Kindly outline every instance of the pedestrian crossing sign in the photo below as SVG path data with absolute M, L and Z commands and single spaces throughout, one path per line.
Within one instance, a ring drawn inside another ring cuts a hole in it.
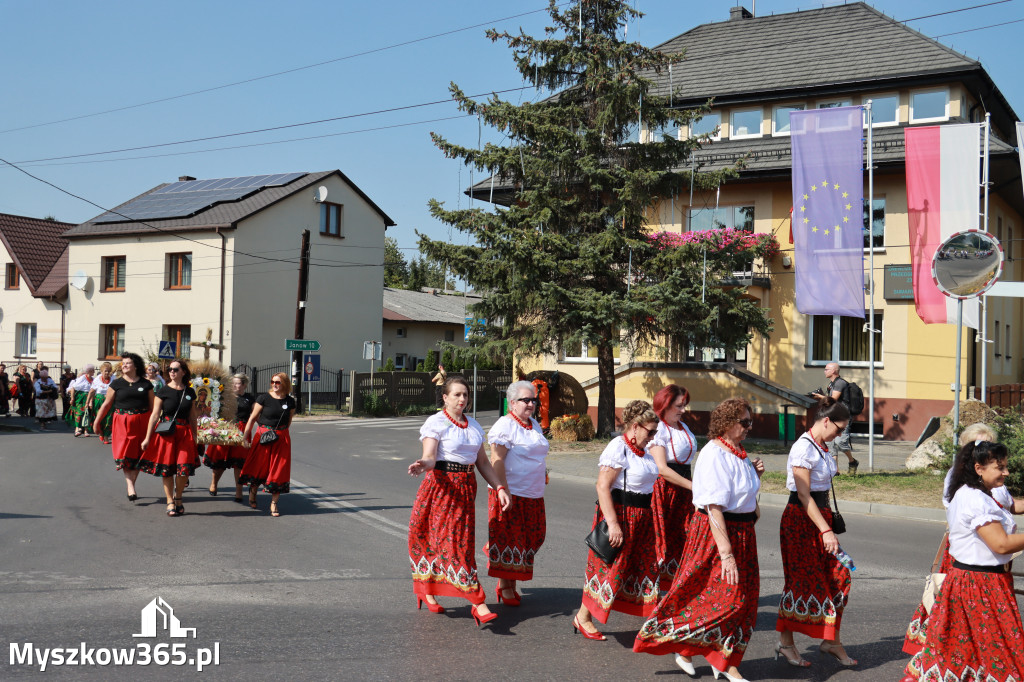
M 177 357 L 176 352 L 176 341 L 161 340 L 159 343 L 159 348 L 158 357 L 162 359 L 173 359 Z

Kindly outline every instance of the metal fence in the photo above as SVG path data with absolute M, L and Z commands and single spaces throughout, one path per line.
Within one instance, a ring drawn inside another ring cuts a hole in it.
M 432 405 L 435 401 L 434 385 L 430 381 L 431 373 L 398 371 L 394 372 L 374 372 L 371 378 L 370 372 L 352 372 L 351 385 L 355 388 L 352 392 L 351 412 L 362 412 L 365 399 L 371 393 L 376 393 L 386 399 L 389 405 L 395 409 L 411 405 Z M 501 398 L 512 380 L 512 373 L 507 370 L 482 370 L 477 372 L 476 382 L 477 394 L 477 409 L 499 409 Z M 449 378 L 461 375 L 467 382 L 470 388 L 470 407 L 473 400 L 473 374 L 471 370 L 463 373 L 448 373 Z
M 326 407 L 340 411 L 344 409 L 349 395 L 349 375 L 343 368 L 333 369 L 321 367 L 319 382 L 303 382 L 301 400 L 304 407 L 311 396 L 312 407 Z M 269 391 L 271 377 L 278 372 L 290 373 L 290 365 L 286 363 L 253 367 L 243 363 L 232 368 L 233 372 L 245 374 L 250 377 L 250 392 L 256 395 Z

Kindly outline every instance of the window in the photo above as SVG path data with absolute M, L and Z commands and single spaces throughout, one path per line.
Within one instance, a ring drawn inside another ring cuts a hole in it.
M 805 110 L 803 105 L 789 105 L 783 106 L 775 107 L 773 114 L 773 135 L 788 135 L 790 132 L 790 112 Z
M 320 204 L 320 234 L 330 236 L 343 237 L 342 220 L 342 205 L 338 204 L 324 202 Z
M 658 128 L 648 130 L 647 141 L 650 142 L 664 142 L 666 136 L 673 139 L 679 139 L 679 128 L 670 123 Z
M 125 329 L 124 325 L 101 325 L 101 350 L 100 357 L 106 359 L 118 359 L 124 351 L 124 339 Z
M 597 362 L 598 350 L 596 344 L 591 346 L 585 341 L 577 341 L 562 344 L 562 350 L 563 360 L 570 361 Z M 613 357 L 618 361 L 620 354 L 620 344 L 618 338 L 618 333 L 616 329 L 612 349 Z
M 1011 359 L 1011 350 L 1012 346 L 1011 341 L 1011 328 L 1009 324 L 1005 324 L 1005 334 L 1004 338 L 1005 350 L 1005 357 L 1007 360 Z
M 705 208 L 688 211 L 688 231 L 699 231 L 728 228 L 739 229 L 752 233 L 754 229 L 754 206 L 720 206 L 716 208 Z
M 863 209 L 864 235 L 864 248 L 885 248 L 885 243 L 884 239 L 885 233 L 885 206 L 886 202 L 885 198 L 881 198 L 875 197 L 874 202 L 873 215 L 869 216 L 868 205 L 868 198 L 864 199 Z
M 454 342 L 455 334 L 455 330 L 449 329 L 444 331 L 444 340 L 448 342 Z
M 396 336 L 399 338 L 405 338 L 406 336 L 406 329 L 404 328 L 396 328 Z
M 396 354 L 394 359 L 394 363 L 396 370 L 405 370 L 406 364 L 407 354 Z
M 190 357 L 191 325 L 164 325 L 162 337 L 165 340 L 176 342 L 176 350 L 178 357 L 186 359 Z
M 37 348 L 37 326 L 33 323 L 18 323 L 16 326 L 16 341 L 17 345 L 15 351 L 16 356 L 21 357 L 32 357 L 36 356 Z
M 1003 226 L 1002 217 L 998 216 L 996 220 L 996 229 L 995 236 L 997 240 L 1001 243 L 1003 243 Z
M 691 136 L 709 134 L 711 140 L 719 140 L 721 137 L 721 112 L 709 112 L 699 120 L 691 122 L 690 127 L 690 132 Z
M 17 267 L 14 263 L 6 263 L 5 289 L 18 289 L 20 285 L 20 276 Z
M 1006 260 L 1010 261 L 1014 261 L 1014 230 L 1012 224 L 1009 224 L 1007 228 L 1007 241 L 1004 246 L 1004 249 Z
M 167 288 L 172 289 L 191 289 L 192 261 L 192 253 L 174 253 L 168 254 L 167 283 Z
M 946 89 L 912 92 L 910 98 L 910 122 L 914 123 L 946 120 L 948 116 L 948 93 Z
M 836 362 L 842 365 L 867 366 L 869 359 L 869 338 L 874 337 L 875 366 L 882 366 L 883 313 L 876 310 L 873 327 L 880 333 L 872 334 L 866 328 L 865 323 L 871 318 L 867 315 L 864 319 L 841 316 L 821 315 L 812 316 L 809 321 L 809 336 L 811 340 L 809 358 L 809 365 L 824 365 L 830 362 Z
M 125 276 L 126 256 L 110 256 L 101 259 L 101 265 L 103 277 L 102 284 L 102 291 L 125 291 Z
M 997 358 L 1001 357 L 1000 348 L 1000 333 L 1001 329 L 999 320 L 995 320 L 993 329 L 994 335 L 992 340 L 993 344 L 994 356 Z
M 851 106 L 852 103 L 851 100 L 833 100 L 831 101 L 827 101 L 819 102 L 816 107 L 818 109 L 837 108 L 842 107 L 846 107 Z
M 862 100 L 866 106 L 868 98 L 872 100 L 872 121 L 874 127 L 894 126 L 899 124 L 899 97 L 896 93 L 865 98 Z
M 738 110 L 732 112 L 730 126 L 730 138 L 735 139 L 755 137 L 761 137 L 762 110 L 758 109 Z

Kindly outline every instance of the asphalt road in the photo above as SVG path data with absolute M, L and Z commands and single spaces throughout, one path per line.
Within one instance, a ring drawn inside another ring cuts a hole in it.
M 593 484 L 553 476 L 547 494 L 548 532 L 534 581 L 521 585 L 525 603 L 517 609 L 493 605 L 494 579 L 482 576 L 491 606 L 501 615 L 485 629 L 475 629 L 466 603 L 442 599 L 448 610 L 443 616 L 415 610 L 406 549 L 408 516 L 419 480 L 405 474 L 406 465 L 419 454 L 417 433 L 421 418 L 384 421 L 298 422 L 294 427 L 293 493 L 282 497 L 282 518 L 268 516 L 269 496 L 261 495 L 259 512 L 234 503 L 230 484 L 216 497 L 208 496 L 209 470 L 202 469 L 185 495 L 186 516 L 168 519 L 158 479 L 142 474 L 137 504 L 127 502 L 122 475 L 114 470 L 109 448 L 62 433 L 0 433 L 0 626 L 7 654 L 0 664 L 0 679 L 158 679 L 262 680 L 285 677 L 304 680 L 633 679 L 666 676 L 687 679 L 668 657 L 633 654 L 630 647 L 642 620 L 614 613 L 604 630 L 610 641 L 593 643 L 571 633 L 571 614 L 579 607 L 585 556 L 583 541 L 593 513 Z M 900 651 L 904 629 L 919 597 L 942 525 L 849 514 L 843 545 L 858 564 L 842 634 L 850 654 L 862 663 L 857 671 L 844 670 L 818 653 L 806 636 L 796 641 L 814 667 L 804 671 L 772 661 L 775 616 L 783 582 L 777 535 L 781 508 L 766 508 L 758 529 L 762 584 L 757 630 L 741 667 L 748 680 L 898 680 L 907 658 Z M 220 662 L 198 673 L 193 666 L 48 665 L 45 673 L 10 658 L 24 655 L 30 642 L 36 648 L 102 649 L 184 643 L 179 660 L 197 657 L 197 649 L 217 649 Z M 182 628 L 196 628 L 195 638 L 143 638 L 141 610 L 158 596 L 170 604 Z M 478 552 L 486 536 L 486 499 L 481 487 L 477 505 Z M 710 667 L 698 657 L 697 674 L 710 680 Z

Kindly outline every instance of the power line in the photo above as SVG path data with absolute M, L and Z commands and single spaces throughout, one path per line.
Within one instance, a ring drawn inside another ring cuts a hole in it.
M 963 30 L 939 35 L 934 37 L 937 38 L 955 35 L 997 27 L 1023 22 L 1024 22 L 1023 18 L 1014 20 L 1003 22 L 986 26 Z
M 912 21 L 947 15 L 964 11 L 1001 4 L 1012 1 L 1010 0 L 996 0 L 996 1 L 942 12 L 901 20 L 901 23 L 906 23 Z

